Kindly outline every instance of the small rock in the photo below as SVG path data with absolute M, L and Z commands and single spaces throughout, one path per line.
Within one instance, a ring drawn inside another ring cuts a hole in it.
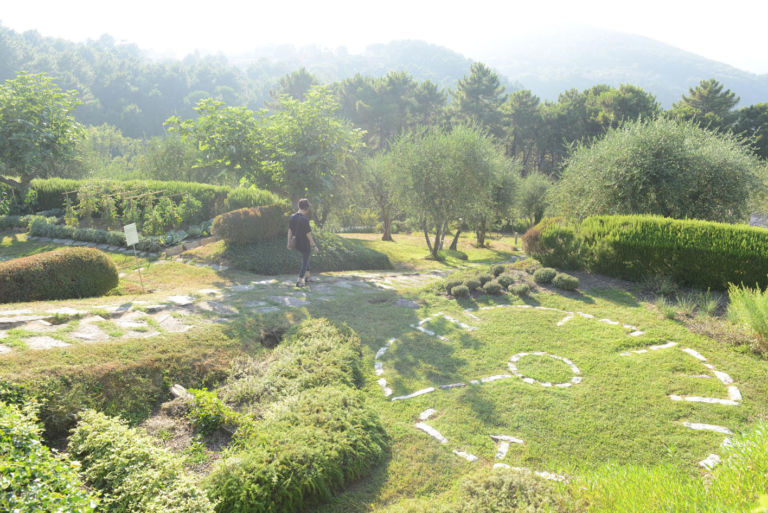
M 194 304 L 194 298 L 190 296 L 171 296 L 166 299 L 171 302 L 179 306 L 188 306 Z
M 414 309 L 418 309 L 422 305 L 420 305 L 414 301 L 406 299 L 401 298 L 396 301 L 396 305 Z
M 170 389 L 171 395 L 176 399 L 186 399 L 190 400 L 195 397 L 190 393 L 182 386 L 178 384 L 174 384 Z

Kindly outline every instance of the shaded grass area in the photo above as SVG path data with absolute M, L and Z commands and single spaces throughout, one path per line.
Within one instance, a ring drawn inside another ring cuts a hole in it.
M 223 264 L 239 270 L 268 275 L 284 274 L 296 272 L 299 268 L 300 252 L 286 249 L 286 241 L 283 236 L 275 239 L 242 246 L 228 246 L 222 241 L 188 251 L 185 255 L 202 262 Z M 333 234 L 316 230 L 313 235 L 320 251 L 311 257 L 311 268 L 313 272 L 333 271 L 391 269 L 392 265 L 385 254 L 367 247 L 359 241 L 346 239 Z

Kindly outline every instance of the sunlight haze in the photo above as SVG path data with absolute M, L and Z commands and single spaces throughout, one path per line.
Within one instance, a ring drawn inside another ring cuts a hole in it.
M 714 60 L 721 61 L 754 73 L 768 73 L 768 34 L 761 25 L 768 16 L 768 4 L 762 2 L 734 1 L 711 10 L 699 2 L 664 2 L 656 0 L 640 3 L 595 0 L 579 2 L 547 1 L 529 3 L 480 1 L 455 7 L 449 3 L 429 1 L 419 2 L 397 0 L 381 5 L 348 0 L 267 2 L 251 3 L 223 0 L 214 3 L 140 0 L 130 3 L 78 0 L 69 2 L 53 1 L 7 2 L 0 12 L 0 24 L 17 31 L 36 30 L 43 35 L 81 41 L 109 34 L 119 42 L 132 43 L 161 55 L 178 58 L 197 50 L 206 53 L 238 54 L 260 47 L 285 44 L 300 46 L 317 45 L 329 48 L 345 47 L 351 52 L 359 52 L 370 44 L 403 39 L 416 39 L 444 46 L 474 59 L 481 59 L 496 41 L 518 37 L 567 25 L 583 25 L 646 36 Z

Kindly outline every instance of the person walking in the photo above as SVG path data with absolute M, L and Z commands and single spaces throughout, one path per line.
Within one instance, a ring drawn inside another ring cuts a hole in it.
M 310 281 L 310 276 L 309 263 L 311 251 L 317 252 L 318 248 L 313 239 L 309 220 L 307 216 L 310 207 L 308 199 L 299 199 L 298 206 L 298 212 L 291 215 L 289 219 L 288 240 L 288 249 L 295 249 L 301 253 L 301 265 L 296 286 L 299 287 L 303 286 Z

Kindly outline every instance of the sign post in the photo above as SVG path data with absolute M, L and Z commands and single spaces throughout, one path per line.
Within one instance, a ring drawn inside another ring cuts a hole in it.
M 139 241 L 139 239 L 136 224 L 132 223 L 124 226 L 124 230 L 126 241 L 126 245 L 133 248 L 135 258 L 138 259 L 135 246 Z M 143 294 L 145 292 L 141 272 L 141 268 L 139 266 L 138 271 Z

